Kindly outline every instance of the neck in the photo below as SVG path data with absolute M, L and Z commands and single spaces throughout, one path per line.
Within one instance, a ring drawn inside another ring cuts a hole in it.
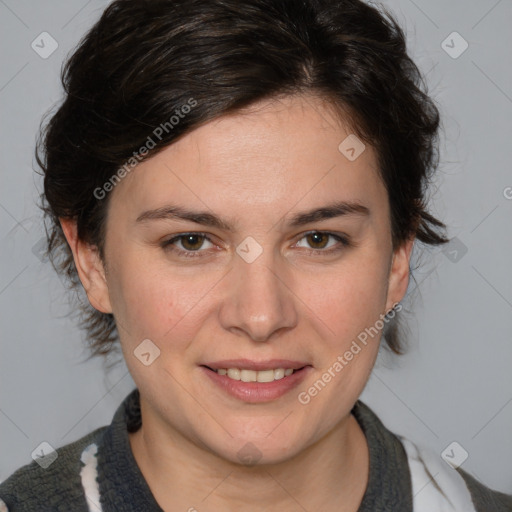
M 198 511 L 206 509 L 232 511 L 243 509 L 248 511 L 317 510 L 344 512 L 356 512 L 361 502 L 368 482 L 369 454 L 365 436 L 352 414 L 345 418 L 329 433 L 314 444 L 287 461 L 276 464 L 245 466 L 232 463 L 198 446 L 174 429 L 156 427 L 159 423 L 146 420 L 148 408 L 141 398 L 143 425 L 136 433 L 130 434 L 130 444 L 136 461 L 156 500 L 165 512 L 182 510 Z

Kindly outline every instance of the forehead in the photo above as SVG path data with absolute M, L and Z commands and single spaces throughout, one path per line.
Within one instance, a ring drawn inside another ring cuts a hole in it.
M 220 117 L 197 128 L 153 157 L 139 164 L 116 188 L 114 196 L 125 205 L 156 208 L 171 200 L 178 199 L 202 208 L 239 209 L 240 213 L 252 211 L 261 215 L 272 209 L 274 215 L 281 207 L 289 210 L 292 205 L 300 202 L 305 206 L 328 200 L 362 201 L 373 195 L 382 195 L 383 185 L 379 177 L 375 153 L 372 147 L 361 142 L 346 122 L 337 115 L 331 105 L 316 97 L 293 96 L 275 100 L 266 100 L 241 111 Z

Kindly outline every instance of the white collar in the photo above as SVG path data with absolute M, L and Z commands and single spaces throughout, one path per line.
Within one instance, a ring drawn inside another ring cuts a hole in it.
M 407 454 L 412 483 L 413 505 L 413 512 L 476 512 L 469 490 L 462 476 L 451 466 L 432 450 L 420 446 L 401 436 L 397 436 L 402 443 Z

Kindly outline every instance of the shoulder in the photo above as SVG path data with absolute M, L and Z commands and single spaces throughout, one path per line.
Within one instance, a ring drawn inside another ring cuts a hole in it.
M 508 512 L 512 511 L 512 495 L 496 491 L 489 488 L 477 480 L 472 476 L 460 468 L 457 470 L 464 480 L 467 486 L 470 491 L 478 512 L 490 510 L 497 512 Z
M 413 491 L 415 512 L 445 511 L 470 512 L 512 512 L 512 496 L 488 488 L 459 467 L 456 468 L 443 460 L 440 455 L 430 449 L 401 436 L 397 436 L 402 443 L 407 455 L 411 476 Z
M 37 460 L 18 469 L 6 480 L 0 486 L 0 512 L 57 511 L 71 511 L 70 504 L 73 504 L 72 510 L 77 512 L 88 509 L 83 487 L 81 474 L 84 466 L 84 459 L 92 449 L 100 444 L 103 433 L 107 427 L 101 427 L 74 442 L 47 453 L 43 450 L 41 457 Z

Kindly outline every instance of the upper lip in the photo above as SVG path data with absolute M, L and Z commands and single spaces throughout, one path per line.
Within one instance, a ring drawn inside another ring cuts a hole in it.
M 223 360 L 212 362 L 208 362 L 201 365 L 214 370 L 223 369 L 236 368 L 247 369 L 257 371 L 282 368 L 287 369 L 292 369 L 296 370 L 308 365 L 308 363 L 299 361 L 280 359 L 274 359 L 261 361 L 257 361 L 246 359 L 231 359 L 227 360 Z

